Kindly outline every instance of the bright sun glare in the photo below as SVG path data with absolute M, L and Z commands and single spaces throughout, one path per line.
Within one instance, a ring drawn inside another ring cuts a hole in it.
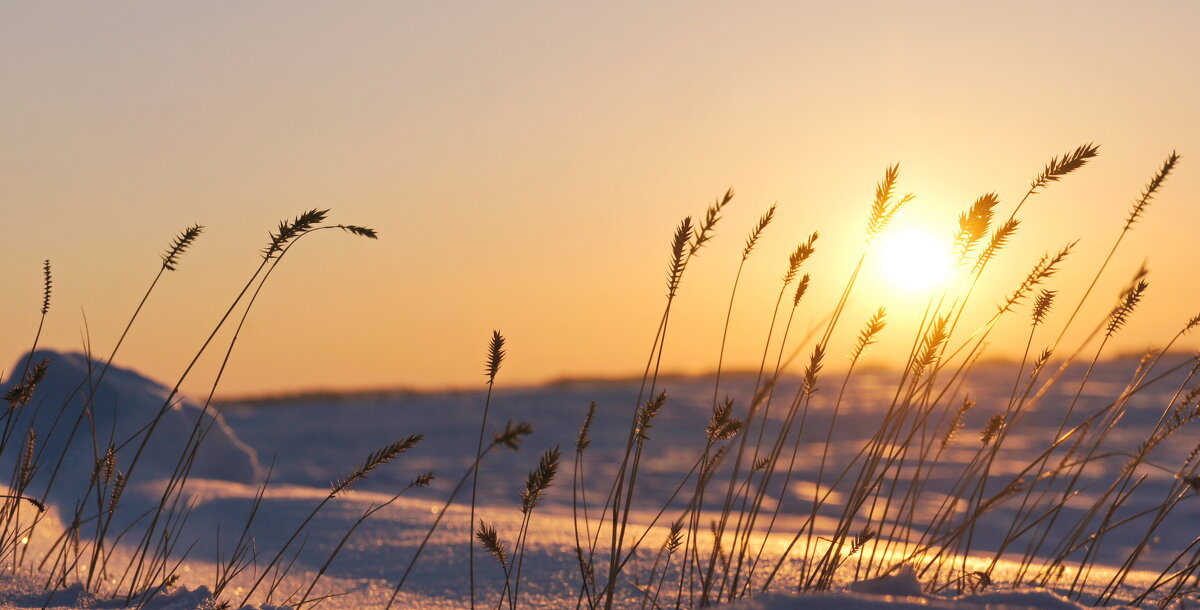
M 908 290 L 918 290 L 932 287 L 943 281 L 948 274 L 951 266 L 947 244 L 937 237 L 923 230 L 913 228 L 897 231 L 885 237 L 880 247 L 879 258 L 882 274 L 895 285 Z

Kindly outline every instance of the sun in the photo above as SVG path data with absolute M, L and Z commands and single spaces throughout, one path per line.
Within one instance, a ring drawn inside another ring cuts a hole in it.
M 948 243 L 929 232 L 916 228 L 907 228 L 892 233 L 884 238 L 880 246 L 878 259 L 882 275 L 895 285 L 907 290 L 916 290 L 927 289 L 937 285 L 946 279 L 951 267 Z

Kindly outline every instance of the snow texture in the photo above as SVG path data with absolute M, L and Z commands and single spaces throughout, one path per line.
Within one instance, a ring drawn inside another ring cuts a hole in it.
M 187 497 L 196 504 L 183 535 L 198 542 L 180 566 L 180 585 L 155 597 L 150 608 L 189 610 L 215 607 L 209 591 L 218 550 L 225 554 L 244 521 L 267 464 L 274 463 L 270 485 L 252 533 L 264 555 L 276 550 L 327 492 L 330 481 L 346 475 L 374 449 L 419 431 L 427 436 L 415 449 L 381 468 L 321 512 L 310 527 L 294 569 L 270 603 L 283 604 L 288 593 L 307 585 L 357 517 L 423 472 L 433 470 L 439 477 L 429 489 L 411 491 L 359 527 L 313 592 L 330 596 L 320 608 L 381 608 L 455 483 L 471 464 L 483 401 L 483 391 L 426 392 L 386 392 L 357 395 L 300 397 L 222 405 L 203 417 L 213 428 L 201 450 Z M 499 430 L 508 419 L 533 421 L 535 429 L 519 452 L 497 451 L 486 458 L 480 474 L 480 516 L 495 526 L 510 544 L 520 522 L 518 489 L 542 450 L 561 444 L 568 460 L 588 402 L 598 402 L 589 459 L 588 500 L 602 499 L 623 446 L 638 389 L 636 381 L 583 381 L 510 389 L 497 382 L 489 431 Z M 98 374 L 99 365 L 78 354 L 35 353 L 32 360 L 50 359 L 49 372 L 34 400 L 43 402 L 38 431 L 42 451 L 55 456 L 71 435 L 88 435 L 89 441 L 72 447 L 48 495 L 53 517 L 42 524 L 29 548 L 35 553 L 61 532 L 61 515 L 71 513 L 79 489 L 86 487 L 94 457 L 80 387 Z M 1031 608 L 1061 610 L 1080 607 L 1049 591 L 997 589 L 960 597 L 925 595 L 911 570 L 856 584 L 844 578 L 833 592 L 795 596 L 790 564 L 784 566 L 776 590 L 729 606 L 737 609 L 822 608 L 845 610 L 868 608 Z M 633 523 L 657 549 L 674 513 L 650 528 L 652 516 L 699 455 L 712 393 L 711 377 L 668 377 L 660 383 L 671 397 L 649 436 Z M 573 608 L 579 587 L 571 510 L 570 467 L 534 513 L 521 591 L 521 605 L 532 608 Z M 450 507 L 399 598 L 399 608 L 462 608 L 466 603 L 466 557 L 470 529 L 464 495 Z M 100 444 L 130 437 L 163 406 L 170 389 L 133 371 L 115 366 L 108 371 L 91 410 Z M 969 415 L 962 438 L 949 449 L 921 501 L 933 503 L 977 445 L 979 429 L 1012 387 L 1011 367 L 981 366 L 967 386 L 981 406 Z M 885 407 L 893 372 L 862 370 L 847 395 L 846 423 L 835 430 L 831 460 L 847 460 L 868 436 L 875 417 Z M 170 471 L 202 408 L 194 401 L 176 399 L 146 450 L 137 474 L 142 503 Z M 25 567 L 0 579 L 0 604 L 6 608 L 104 608 L 119 603 L 94 597 L 75 585 L 46 596 L 39 575 Z M 1134 398 L 1127 416 L 1109 442 L 1113 446 L 1136 447 L 1180 380 L 1179 375 Z M 1076 388 L 1069 373 L 1009 441 L 1018 455 L 1053 435 L 1060 414 L 1053 409 Z M 815 485 L 814 458 L 802 454 L 783 503 L 780 527 L 785 532 L 808 507 Z M 1194 535 L 1199 519 L 1193 509 L 1165 526 L 1138 568 L 1153 569 Z M 1120 387 L 1131 368 L 1127 362 L 1102 363 L 1082 399 L 1081 412 L 1098 405 Z M 476 553 L 477 587 L 485 608 L 496 601 L 502 581 L 499 569 L 482 553 Z M 1112 543 L 1098 550 L 1102 565 L 1117 566 L 1137 537 L 1113 532 Z M 746 401 L 754 388 L 752 377 L 728 374 L 721 391 Z M 1150 469 L 1142 489 L 1152 505 L 1172 475 Z M 822 436 L 831 414 L 824 396 L 810 414 L 810 428 Z M 626 581 L 617 594 L 618 607 L 639 607 L 643 593 Z M 993 527 L 983 526 L 975 547 L 984 552 L 994 549 Z M 43 467 L 30 488 L 39 498 L 52 473 Z M 795 390 L 798 380 L 785 378 L 776 392 L 783 397 Z M 1175 451 L 1195 443 L 1189 435 L 1162 449 Z M 653 551 L 639 555 L 632 565 L 647 568 Z M 995 473 L 1013 470 L 1015 462 L 1000 460 Z M 240 601 L 236 587 L 223 601 Z M 1004 509 L 988 517 L 1003 523 Z M 1076 509 L 1072 504 L 1063 517 L 1067 522 Z M 1134 498 L 1130 510 L 1145 508 Z M 772 543 L 766 555 L 782 550 Z

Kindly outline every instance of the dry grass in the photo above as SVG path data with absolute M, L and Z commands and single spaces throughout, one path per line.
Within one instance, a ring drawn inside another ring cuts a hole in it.
M 672 313 L 693 260 L 714 237 L 733 190 L 677 226 L 669 242 L 665 302 L 630 415 L 626 442 L 612 479 L 598 480 L 589 452 L 592 425 L 602 416 L 592 403 L 575 440 L 571 484 L 579 607 L 607 609 L 632 598 L 651 608 L 710 606 L 775 590 L 827 590 L 849 579 L 875 577 L 911 566 L 929 592 L 953 592 L 1021 584 L 1052 585 L 1077 600 L 1093 603 L 1164 603 L 1192 593 L 1200 570 L 1200 538 L 1180 546 L 1174 558 L 1147 587 L 1129 596 L 1127 582 L 1158 530 L 1200 484 L 1200 447 L 1185 456 L 1162 455 L 1164 442 L 1200 419 L 1200 357 L 1170 399 L 1149 438 L 1132 453 L 1113 454 L 1104 448 L 1133 397 L 1166 377 L 1162 356 L 1200 322 L 1200 314 L 1140 363 L 1122 390 L 1088 413 L 1075 413 L 1110 339 L 1123 330 L 1148 297 L 1148 272 L 1142 269 L 1130 280 L 1091 334 L 1050 373 L 1048 366 L 1123 243 L 1178 165 L 1179 155 L 1171 152 L 1138 195 L 1107 255 L 1059 328 L 1047 328 L 1050 310 L 1072 294 L 1049 285 L 1071 258 L 1075 241 L 1043 255 L 982 321 L 974 322 L 968 306 L 979 300 L 991 265 L 1022 227 L 1018 214 L 1027 201 L 1096 158 L 1098 147 L 1088 143 L 1049 160 L 1004 220 L 995 215 L 1004 204 L 997 193 L 982 194 L 958 216 L 954 236 L 955 281 L 931 294 L 916 329 L 888 330 L 885 308 L 875 311 L 848 346 L 832 341 L 876 243 L 916 196 L 899 194 L 900 165 L 887 167 L 867 208 L 862 251 L 834 302 L 802 310 L 811 275 L 800 271 L 817 250 L 815 232 L 789 252 L 752 392 L 744 405 L 720 394 L 728 334 L 741 277 L 777 215 L 774 204 L 750 227 L 730 289 L 707 421 L 698 421 L 694 463 L 665 503 L 644 506 L 637 493 L 643 460 L 655 447 L 652 431 L 657 417 L 674 406 L 658 381 Z M 303 237 L 330 228 L 375 240 L 376 231 L 357 225 L 326 224 L 328 211 L 314 208 L 270 230 L 257 270 L 246 280 L 152 418 L 131 439 L 105 438 L 88 429 L 84 416 L 122 343 L 166 271 L 174 271 L 203 228 L 193 224 L 170 241 L 153 280 L 91 384 L 77 389 L 85 404 L 66 441 L 91 447 L 93 464 L 63 464 L 65 457 L 41 453 L 33 426 L 18 426 L 21 411 L 56 410 L 33 399 L 50 363 L 31 361 L 50 308 L 52 277 L 46 260 L 41 315 L 30 359 L 8 387 L 0 451 L 19 455 L 0 508 L 0 561 L 39 568 L 48 590 L 79 582 L 88 590 L 141 607 L 178 578 L 175 569 L 184 556 L 175 535 L 191 509 L 182 499 L 199 448 L 211 428 L 212 399 L 246 318 L 274 269 Z M 558 477 L 562 456 L 557 446 L 544 452 L 519 491 L 521 522 L 509 541 L 477 515 L 479 471 L 493 449 L 518 449 L 533 425 L 511 422 L 486 443 L 492 396 L 505 356 L 505 338 L 496 330 L 486 348 L 485 385 L 476 455 L 445 501 L 448 507 L 471 480 L 468 575 L 472 608 L 477 596 L 474 558 L 476 543 L 500 566 L 505 583 L 491 607 L 518 607 L 525 563 L 530 520 Z M 318 503 L 279 549 L 259 551 L 248 535 L 271 477 L 261 485 L 231 553 L 219 565 L 211 590 L 227 605 L 232 580 L 249 575 L 253 582 L 237 603 L 283 601 L 302 607 L 317 605 L 314 588 L 359 525 L 411 488 L 428 485 L 434 473 L 419 475 L 387 501 L 370 506 L 350 528 L 305 589 L 284 597 L 277 588 L 292 568 L 313 519 L 348 488 L 421 442 L 417 433 L 372 452 Z M 136 478 L 145 447 L 197 362 L 226 326 L 234 329 L 220 368 L 156 507 L 127 540 L 134 550 L 128 565 L 113 565 L 109 552 L 129 532 L 112 530 L 122 513 L 121 495 Z M 848 460 L 832 452 L 841 412 L 861 359 L 871 346 L 900 332 L 911 333 L 886 410 Z M 963 386 L 1000 320 L 1029 305 L 1026 346 L 1005 404 L 989 404 L 986 424 L 968 433 L 966 420 L 977 404 Z M 1092 354 L 1051 442 L 1028 451 L 1028 462 L 1014 474 L 992 470 L 1009 440 L 1085 349 Z M 38 528 L 19 518 L 22 505 L 41 510 L 61 468 L 92 471 L 64 533 L 42 558 L 27 557 L 19 542 Z M 1077 521 L 1063 525 L 1064 506 L 1077 495 L 1085 467 L 1119 461 Z M 918 500 L 951 450 L 970 455 L 932 511 Z M 1119 528 L 1139 539 L 1123 564 L 1099 577 L 1098 549 Z M 1147 469 L 1168 470 L 1175 478 L 1153 508 L 1130 514 L 1130 499 L 1141 492 Z M 998 547 L 980 551 L 979 523 L 1003 505 L 1010 516 Z M 800 455 L 819 455 L 810 497 L 798 499 L 789 492 Z M 811 347 L 799 345 L 791 331 L 797 315 L 823 321 Z M 441 510 L 397 581 L 390 604 L 395 601 L 445 512 Z M 819 428 L 809 416 L 820 390 L 831 387 L 828 424 Z M 660 522 L 668 529 L 651 562 L 633 561 Z M 826 359 L 842 352 L 850 358 L 839 379 L 827 380 Z M 994 572 L 1001 558 L 1016 556 L 1016 573 L 1003 583 Z M 811 354 L 800 371 L 792 371 L 785 355 L 803 348 Z M 29 482 L 42 470 L 52 473 L 42 494 L 28 494 Z M 790 398 L 776 393 L 787 375 L 800 375 L 800 386 Z M 650 523 L 630 522 L 634 508 L 655 513 Z

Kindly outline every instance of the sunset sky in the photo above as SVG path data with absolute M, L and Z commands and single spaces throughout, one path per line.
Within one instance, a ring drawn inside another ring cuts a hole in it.
M 1143 260 L 1151 270 L 1148 298 L 1108 350 L 1113 354 L 1162 343 L 1200 308 L 1196 233 L 1200 223 L 1200 2 L 700 2 L 563 3 L 329 2 L 250 3 L 3 3 L 0 12 L 0 186 L 5 297 L 0 301 L 1 366 L 8 367 L 32 342 L 41 303 L 41 260 L 52 259 L 55 291 L 42 345 L 80 350 L 86 321 L 94 351 L 106 356 L 176 232 L 197 221 L 206 231 L 154 294 L 117 360 L 164 381 L 174 381 L 259 260 L 258 252 L 277 221 L 312 207 L 332 207 L 332 220 L 378 228 L 378 243 L 328 231 L 297 248 L 268 284 L 240 339 L 220 393 L 227 395 L 328 388 L 473 386 L 480 383 L 487 336 L 497 328 L 510 339 L 502 383 L 640 372 L 661 310 L 671 231 L 682 216 L 699 213 L 730 186 L 737 192 L 713 240 L 687 271 L 675 311 L 663 368 L 697 373 L 715 366 L 728 293 L 747 231 L 774 201 L 779 213 L 748 265 L 737 300 L 726 362 L 737 368 L 756 367 L 787 253 L 815 229 L 822 234 L 808 267 L 814 282 L 796 323 L 807 330 L 829 311 L 859 253 L 873 186 L 890 163 L 900 162 L 900 190 L 917 196 L 898 226 L 949 235 L 960 212 L 985 191 L 998 192 L 1004 218 L 1048 159 L 1091 140 L 1101 145 L 1099 158 L 1025 204 L 1021 231 L 980 286 L 980 320 L 1042 254 L 1079 237 L 1079 249 L 1049 287 L 1062 291 L 1057 317 L 1069 312 L 1115 238 L 1135 197 L 1172 149 L 1182 160 L 1104 278 L 1079 330 L 1089 330 Z M 892 321 L 870 361 L 884 365 L 907 352 L 926 293 L 908 292 L 887 282 L 872 259 L 831 349 L 836 364 L 870 311 L 887 305 Z M 1027 318 L 1025 307 L 1003 325 L 987 354 L 1019 357 Z M 215 349 L 184 389 L 204 391 L 220 354 Z

